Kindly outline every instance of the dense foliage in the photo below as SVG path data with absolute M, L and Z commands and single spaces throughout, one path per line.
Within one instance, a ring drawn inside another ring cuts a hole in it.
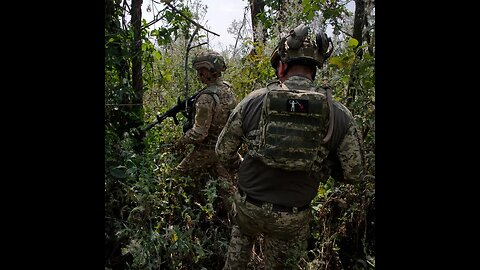
M 196 26 L 183 16 L 201 24 L 207 9 L 198 1 L 171 1 L 184 16 L 158 3 L 158 17 L 163 24 L 161 28 L 150 29 L 148 21 L 142 20 L 141 52 L 135 51 L 131 45 L 134 41 L 132 25 L 128 23 L 129 1 L 105 0 L 105 269 L 219 269 L 223 266 L 231 229 L 230 213 L 224 208 L 222 191 L 227 184 L 204 173 L 194 179 L 173 174 L 172 170 L 181 160 L 185 153 L 172 151 L 172 143 L 182 135 L 181 125 L 175 125 L 172 119 L 167 119 L 144 134 L 138 134 L 138 123 L 146 125 L 156 120 L 156 114 L 167 110 L 177 103 L 177 97 L 184 98 L 202 87 L 189 63 L 185 69 L 185 59 L 207 45 L 187 50 L 188 43 L 200 44 L 208 40 L 208 35 L 202 29 L 192 38 Z M 290 29 L 301 21 L 312 23 L 314 28 L 325 30 L 324 25 L 332 25 L 335 48 L 333 55 L 323 69 L 317 73 L 317 83 L 329 83 L 334 89 L 334 98 L 348 104 L 362 132 L 368 170 L 367 177 L 355 185 L 347 185 L 330 180 L 322 184 L 312 205 L 314 220 L 311 225 L 312 233 L 307 259 L 297 263 L 299 269 L 375 269 L 375 82 L 374 27 L 364 30 L 373 38 L 360 44 L 357 40 L 345 34 L 353 30 L 353 12 L 345 7 L 349 1 L 283 1 L 280 7 L 276 1 L 266 1 L 265 11 L 258 16 L 267 36 L 266 43 L 253 43 L 248 35 L 243 35 L 234 53 L 232 48 L 222 51 L 228 67 L 223 77 L 231 83 L 239 100 L 256 88 L 261 87 L 275 78 L 273 70 L 270 66 L 269 57 L 278 40 L 278 32 Z M 133 55 L 140 53 L 143 61 L 143 104 L 134 104 L 131 69 Z M 262 239 L 258 238 L 249 269 L 262 269 Z M 242 22 L 234 22 L 231 33 L 242 33 Z M 348 96 L 352 73 L 355 77 L 353 86 L 356 90 L 356 96 Z M 369 23 L 374 22 L 374 7 L 367 11 Z M 142 110 L 133 110 L 138 105 Z

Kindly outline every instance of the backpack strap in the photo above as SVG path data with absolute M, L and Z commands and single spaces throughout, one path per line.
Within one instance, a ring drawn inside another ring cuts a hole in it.
M 329 107 L 329 125 L 327 133 L 325 137 L 324 139 L 323 137 L 322 143 L 325 144 L 330 140 L 333 133 L 334 124 L 335 118 L 334 110 L 332 102 L 332 93 L 331 86 L 330 88 L 327 84 L 325 87 L 328 107 Z
M 207 94 L 211 95 L 215 102 L 215 105 L 219 103 L 220 103 L 219 97 L 218 94 L 218 86 L 216 85 L 215 84 L 212 90 L 211 87 L 207 87 L 206 89 L 202 90 L 200 94 L 197 96 L 197 100 L 199 96 L 203 94 Z

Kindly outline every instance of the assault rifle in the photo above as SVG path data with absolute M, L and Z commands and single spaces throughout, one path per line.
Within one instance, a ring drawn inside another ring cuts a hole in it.
M 179 122 L 176 116 L 180 111 L 188 119 L 183 126 L 183 132 L 186 133 L 189 129 L 193 127 L 193 113 L 191 109 L 196 98 L 201 91 L 201 90 L 183 101 L 178 98 L 177 101 L 177 105 L 170 109 L 165 113 L 156 115 L 157 120 L 146 127 L 141 131 L 144 133 L 152 128 L 156 125 L 162 123 L 162 121 L 169 117 L 173 118 L 175 124 L 178 126 Z M 211 31 L 204 28 L 197 23 L 192 21 L 196 26 L 195 30 L 190 38 L 186 51 L 185 62 L 185 96 L 187 95 L 189 87 L 188 86 L 188 70 L 187 66 L 188 62 L 188 55 L 190 50 L 208 43 L 206 42 L 193 46 L 191 46 L 193 39 L 199 30 L 201 28 L 209 32 Z M 171 5 L 167 3 L 168 6 L 183 16 L 182 14 Z M 212 34 L 218 35 L 218 34 L 211 32 Z
M 158 113 L 156 116 L 156 120 L 143 129 L 143 133 L 149 130 L 155 126 L 162 123 L 166 118 L 171 117 L 176 125 L 179 125 L 179 122 L 177 118 L 177 113 L 182 113 L 188 120 L 183 127 L 183 131 L 184 133 L 192 127 L 193 123 L 192 114 L 193 116 L 192 107 L 194 102 L 200 91 L 184 100 L 177 99 L 177 105 L 171 108 L 162 114 Z

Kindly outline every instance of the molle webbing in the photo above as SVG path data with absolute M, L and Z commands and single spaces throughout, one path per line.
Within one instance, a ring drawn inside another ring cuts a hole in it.
M 314 154 L 312 153 L 308 153 L 284 149 L 285 150 L 279 149 L 266 149 L 265 151 L 266 155 L 269 155 L 273 157 L 281 157 L 287 155 L 291 159 L 302 159 L 309 160 L 314 158 Z
M 319 135 L 312 131 L 304 131 L 295 129 L 291 129 L 275 127 L 270 126 L 267 132 L 271 134 L 265 138 L 265 145 L 275 145 L 281 147 L 297 147 L 300 145 L 308 148 L 317 147 L 317 141 L 313 139 Z
M 326 132 L 326 128 L 328 121 L 328 107 L 325 95 L 318 92 L 306 90 L 295 90 L 283 89 L 277 86 L 270 86 L 264 99 L 263 107 L 258 130 L 255 137 L 250 136 L 249 152 L 252 156 L 261 160 L 266 164 L 270 166 L 290 170 L 301 170 L 308 171 L 312 169 L 313 162 L 326 156 L 326 150 L 322 144 L 322 139 Z
M 301 116 L 291 115 L 270 115 L 270 120 L 274 122 L 284 122 L 291 121 L 297 123 L 301 123 L 307 125 L 321 125 L 322 121 L 317 118 L 313 116 L 305 115 Z

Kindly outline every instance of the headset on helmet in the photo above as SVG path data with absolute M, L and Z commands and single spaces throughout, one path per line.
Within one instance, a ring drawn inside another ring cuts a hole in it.
M 324 62 L 330 56 L 333 50 L 333 44 L 331 39 L 321 30 L 316 34 L 314 40 L 309 35 L 310 27 L 301 24 L 294 29 L 291 30 L 287 36 L 282 38 L 277 46 L 271 56 L 271 64 L 275 69 L 279 60 L 285 63 L 288 63 L 294 61 L 301 61 L 314 64 L 320 69 Z
M 193 68 L 198 69 L 203 67 L 207 68 L 210 72 L 214 73 L 221 72 L 226 70 L 226 65 L 224 59 L 219 53 L 212 51 L 208 50 L 210 51 L 206 51 L 199 54 L 194 58 L 192 62 Z

